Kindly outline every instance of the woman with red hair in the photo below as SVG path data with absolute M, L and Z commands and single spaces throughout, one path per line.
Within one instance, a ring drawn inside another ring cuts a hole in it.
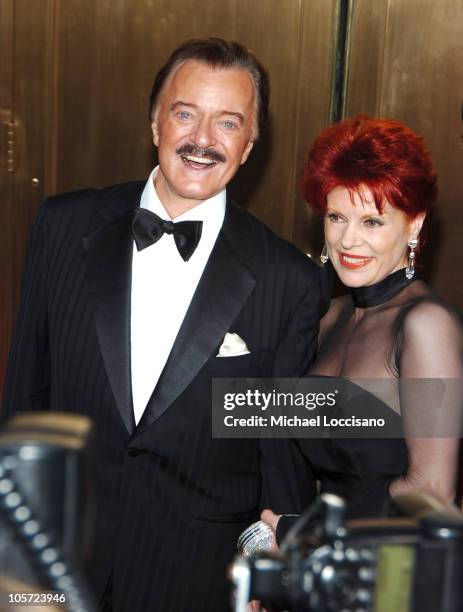
M 308 375 L 358 380 L 381 379 L 384 392 L 375 395 L 363 390 L 374 411 L 379 400 L 390 411 L 399 414 L 404 424 L 405 438 L 366 438 L 341 438 L 300 440 L 299 444 L 321 486 L 321 491 L 339 494 L 347 500 L 352 518 L 378 515 L 388 497 L 411 491 L 428 492 L 445 501 L 454 501 L 459 439 L 463 343 L 460 321 L 454 311 L 437 298 L 417 274 L 416 261 L 424 240 L 431 207 L 437 195 L 436 176 L 423 140 L 400 122 L 360 116 L 337 124 L 321 133 L 312 147 L 304 176 L 303 190 L 308 203 L 324 216 L 325 245 L 321 257 L 323 263 L 330 261 L 342 283 L 351 290 L 349 294 L 333 300 L 321 324 L 318 356 Z M 262 518 L 274 528 L 278 517 L 266 510 Z M 438 393 L 429 379 L 440 379 L 446 392 Z M 430 427 L 437 415 L 443 416 L 440 432 Z

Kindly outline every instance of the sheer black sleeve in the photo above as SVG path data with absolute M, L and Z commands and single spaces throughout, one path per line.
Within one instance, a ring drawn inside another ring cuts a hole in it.
M 443 499 L 450 500 L 454 499 L 459 441 L 461 435 L 463 392 L 463 336 L 461 323 L 458 316 L 449 308 L 437 301 L 423 300 L 406 310 L 402 320 L 400 336 L 400 352 L 397 357 L 399 375 L 400 405 L 409 457 L 409 465 L 406 476 L 391 483 L 390 493 L 394 495 L 413 489 L 426 490 Z

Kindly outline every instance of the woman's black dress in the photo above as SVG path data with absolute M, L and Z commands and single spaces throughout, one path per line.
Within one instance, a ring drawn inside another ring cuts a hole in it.
M 431 338 L 439 337 L 445 345 L 445 351 L 439 351 L 439 371 L 456 377 L 462 374 L 461 356 L 462 346 L 460 322 L 454 312 L 436 298 L 421 280 L 408 280 L 401 269 L 372 286 L 352 289 L 351 295 L 338 298 L 328 312 L 326 328 L 323 333 L 317 359 L 307 376 L 333 376 L 354 381 L 364 379 L 384 379 L 386 391 L 382 398 L 363 390 L 362 404 L 366 398 L 372 414 L 392 412 L 396 418 L 403 419 L 405 411 L 409 418 L 418 415 L 419 422 L 430 411 L 455 408 L 425 404 L 429 394 L 410 393 L 402 388 L 402 375 L 409 379 L 423 379 L 429 371 L 435 371 L 433 351 L 429 347 Z M 388 498 L 388 487 L 391 481 L 405 474 L 408 467 L 407 447 L 403 438 L 314 438 L 297 440 L 299 445 L 323 492 L 336 493 L 347 500 L 349 518 L 372 517 L 380 514 Z M 458 396 L 448 401 L 458 402 Z

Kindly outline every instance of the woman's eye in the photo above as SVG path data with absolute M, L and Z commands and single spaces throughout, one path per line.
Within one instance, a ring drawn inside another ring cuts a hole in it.
M 335 213 L 328 213 L 327 215 L 327 219 L 331 222 L 335 223 L 340 222 L 344 219 L 339 215 Z
M 365 225 L 368 227 L 376 227 L 384 225 L 382 224 L 384 223 L 380 220 L 375 218 L 365 219 Z

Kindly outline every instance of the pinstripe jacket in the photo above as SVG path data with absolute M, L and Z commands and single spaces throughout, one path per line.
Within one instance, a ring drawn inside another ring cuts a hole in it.
M 130 227 L 132 212 L 139 204 L 143 183 L 136 182 L 98 190 L 88 190 L 56 196 L 44 202 L 33 229 L 24 279 L 22 299 L 4 393 L 4 416 L 18 410 L 65 410 L 89 415 L 95 423 L 95 477 L 97 497 L 96 542 L 87 569 L 98 596 L 112 574 L 112 609 L 119 611 L 219 611 L 228 609 L 227 563 L 232 559 L 238 534 L 268 506 L 279 512 L 300 510 L 313 494 L 313 481 L 291 442 L 211 438 L 211 378 L 297 376 L 305 372 L 314 354 L 319 317 L 322 306 L 319 271 L 300 251 L 279 238 L 249 214 L 228 201 L 224 223 L 160 379 L 138 425 L 134 422 L 130 379 L 130 286 L 132 246 Z M 226 332 L 236 332 L 246 341 L 250 354 L 224 359 L 215 357 Z

